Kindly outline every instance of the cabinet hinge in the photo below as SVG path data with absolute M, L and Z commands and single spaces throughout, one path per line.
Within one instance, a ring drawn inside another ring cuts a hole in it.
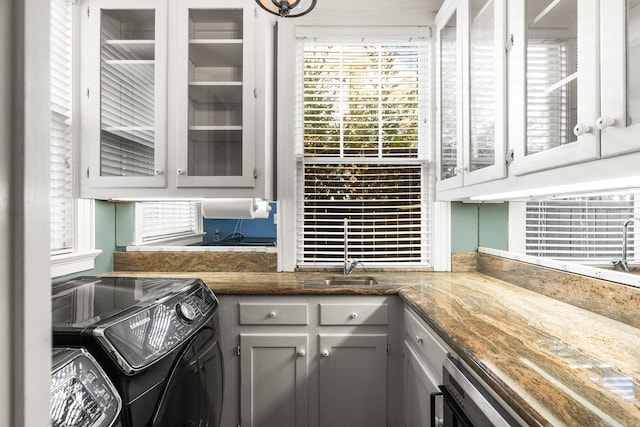
M 87 7 L 87 16 L 89 19 L 90 15 L 90 7 Z
M 86 90 L 86 95 L 88 99 L 90 96 L 90 89 L 89 86 Z
M 90 176 L 90 169 L 91 168 L 87 167 L 86 174 L 87 178 L 91 177 Z
M 256 98 L 257 100 L 258 96 L 258 92 L 257 88 L 254 88 L 253 94 L 254 92 L 254 98 Z
M 504 45 L 506 53 L 510 53 L 514 45 L 514 38 L 513 34 L 510 34 L 505 42 L 505 45 Z
M 238 356 L 242 355 L 241 354 L 241 350 L 240 345 L 237 345 L 236 350 L 237 357 Z
M 386 348 L 387 354 L 387 356 L 390 356 L 391 351 L 391 347 L 390 344 L 387 344 L 387 350 Z
M 505 161 L 507 165 L 510 165 L 514 160 L 514 151 L 512 148 L 505 153 Z
M 258 177 L 258 172 L 256 168 L 254 168 L 253 173 L 254 180 L 255 179 L 259 178 Z

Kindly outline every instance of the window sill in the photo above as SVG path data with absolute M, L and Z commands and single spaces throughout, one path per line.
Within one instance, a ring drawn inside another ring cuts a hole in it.
M 53 256 L 51 258 L 51 277 L 54 278 L 83 271 L 92 270 L 95 266 L 95 258 L 102 253 L 102 250 L 92 250 L 94 251 L 78 252 Z
M 200 233 L 196 233 L 186 236 L 174 237 L 176 238 L 161 239 L 150 241 L 144 243 L 127 246 L 127 251 L 134 250 L 137 248 L 142 248 L 150 246 L 186 246 L 195 244 L 202 243 L 204 237 L 207 233 L 201 232 Z

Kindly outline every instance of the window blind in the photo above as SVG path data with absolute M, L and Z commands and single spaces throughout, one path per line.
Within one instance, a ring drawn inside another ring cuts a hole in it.
M 426 177 L 428 81 L 427 46 L 424 41 L 362 42 L 313 40 L 300 40 L 298 86 L 299 106 L 299 146 L 302 152 L 298 162 L 297 227 L 298 265 L 324 265 L 342 263 L 344 252 L 344 218 L 348 219 L 348 255 L 369 265 L 402 264 L 425 265 L 429 262 L 428 183 Z
M 571 52 L 570 45 L 575 46 L 575 40 L 551 40 L 529 39 L 527 49 L 527 154 L 533 154 L 572 142 L 573 135 L 572 131 L 576 113 L 575 110 L 570 110 L 569 105 L 577 105 L 570 99 L 576 95 L 572 85 L 564 84 L 556 87 L 562 80 L 569 77 L 570 71 L 569 63 Z M 574 56 L 578 53 L 574 51 Z
M 529 255 L 581 262 L 610 262 L 622 255 L 622 226 L 626 219 L 640 216 L 640 199 L 637 194 L 618 195 L 614 194 L 543 201 L 526 202 L 526 253 Z M 635 260 L 637 251 L 633 226 L 631 224 L 628 235 L 628 260 Z
M 136 209 L 142 209 L 142 243 L 146 243 L 161 240 L 188 236 L 194 234 L 199 231 L 198 222 L 202 220 L 199 211 L 199 203 L 193 202 L 142 202 L 136 204 Z
M 75 204 L 73 186 L 72 133 L 72 96 L 73 92 L 72 79 L 72 5 L 67 0 L 52 0 L 50 15 L 50 95 L 51 121 L 50 156 L 50 220 L 51 226 L 50 247 L 52 255 L 74 252 L 75 242 Z

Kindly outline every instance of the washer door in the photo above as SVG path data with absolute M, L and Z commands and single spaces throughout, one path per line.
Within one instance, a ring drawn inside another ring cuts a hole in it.
M 163 394 L 160 400 L 153 419 L 152 426 L 181 427 L 219 427 L 222 404 L 223 376 L 222 357 L 217 335 L 213 329 L 205 328 L 197 333 L 183 350 L 171 372 Z

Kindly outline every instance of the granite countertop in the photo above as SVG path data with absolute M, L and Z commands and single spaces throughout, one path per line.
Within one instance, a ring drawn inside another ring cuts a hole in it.
M 530 425 L 611 426 L 640 426 L 640 330 L 634 327 L 480 273 L 371 273 L 380 284 L 371 286 L 326 286 L 323 279 L 328 273 L 186 273 L 116 272 L 111 275 L 174 277 L 201 277 L 217 294 L 252 295 L 377 295 L 398 294 L 423 317 L 462 358 Z

